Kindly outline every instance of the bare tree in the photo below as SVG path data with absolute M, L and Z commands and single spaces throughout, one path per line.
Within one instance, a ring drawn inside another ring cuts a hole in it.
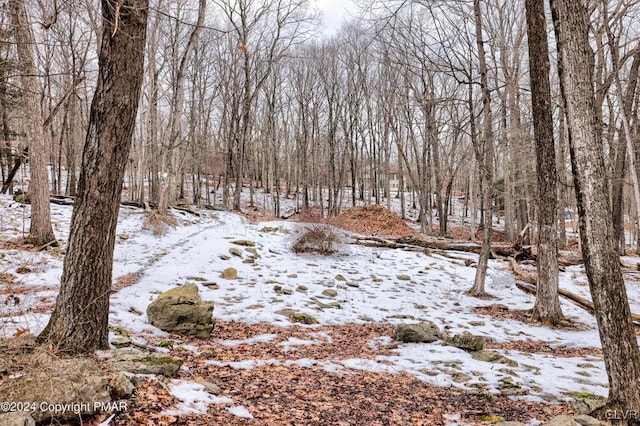
M 537 294 L 532 316 L 534 320 L 553 325 L 558 324 L 563 318 L 558 296 L 557 225 L 557 176 L 553 130 L 551 95 L 549 77 L 550 69 L 544 4 L 536 0 L 525 1 L 526 11 L 530 77 L 531 82 L 533 122 L 536 145 L 536 158 L 538 183 L 537 190 L 538 223 Z
M 470 295 L 479 296 L 485 295 L 485 283 L 488 261 L 490 255 L 493 214 L 492 210 L 493 204 L 493 165 L 494 157 L 491 101 L 487 73 L 482 26 L 482 18 L 480 0 L 474 0 L 474 7 L 475 29 L 479 63 L 480 83 L 482 91 L 483 119 L 483 127 L 482 138 L 474 148 L 479 166 L 482 192 L 483 222 L 483 234 L 481 250 L 473 287 L 469 291 Z
M 18 58 L 22 65 L 21 83 L 24 94 L 24 108 L 26 119 L 26 131 L 29 147 L 29 155 L 30 177 L 29 191 L 31 195 L 31 217 L 29 235 L 29 241 L 37 245 L 45 245 L 55 240 L 50 217 L 49 192 L 47 166 L 47 146 L 45 142 L 42 115 L 40 104 L 41 90 L 33 54 L 34 42 L 26 13 L 24 0 L 10 0 L 9 4 L 15 40 L 17 47 Z
M 563 96 L 568 119 L 570 152 L 580 221 L 580 235 L 584 261 L 599 330 L 610 388 L 607 408 L 617 414 L 616 425 L 640 421 L 640 352 L 631 319 L 627 295 L 618 257 L 616 239 L 611 221 L 611 210 L 609 201 L 600 124 L 596 108 L 596 99 L 593 87 L 594 75 L 594 60 L 588 37 L 587 12 L 581 0 L 552 0 L 551 4 L 559 54 L 559 66 Z

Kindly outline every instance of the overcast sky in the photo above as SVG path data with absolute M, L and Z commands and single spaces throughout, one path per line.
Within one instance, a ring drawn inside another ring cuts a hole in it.
M 355 5 L 349 0 L 315 0 L 316 7 L 321 12 L 323 23 L 325 28 L 323 32 L 328 35 L 335 33 L 342 23 L 349 18 L 349 13 L 355 11 Z

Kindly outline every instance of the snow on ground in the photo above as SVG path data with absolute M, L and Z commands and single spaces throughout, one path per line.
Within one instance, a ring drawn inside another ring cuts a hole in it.
M 157 236 L 144 226 L 144 214 L 138 209 L 122 208 L 117 232 L 113 282 L 128 274 L 139 273 L 137 282 L 114 293 L 111 299 L 110 324 L 128 329 L 142 340 L 147 332 L 160 336 L 166 335 L 146 322 L 146 307 L 159 293 L 189 282 L 200 283 L 201 298 L 215 301 L 214 315 L 217 319 L 250 323 L 266 322 L 283 326 L 291 325 L 288 317 L 277 313 L 284 308 L 311 314 L 323 325 L 376 322 L 400 323 L 431 320 L 450 335 L 468 332 L 485 335 L 497 342 L 534 340 L 572 347 L 600 347 L 594 317 L 563 299 L 562 310 L 571 320 L 588 326 L 584 331 L 555 330 L 506 319 L 497 319 L 474 312 L 472 307 L 501 303 L 512 309 L 531 308 L 534 297 L 519 290 L 506 262 L 490 261 L 486 290 L 496 298 L 486 301 L 466 296 L 465 291 L 471 287 L 476 270 L 462 261 L 421 253 L 365 247 L 353 244 L 353 235 L 339 230 L 342 242 L 336 254 L 329 257 L 291 253 L 290 246 L 306 225 L 282 221 L 253 223 L 236 214 L 224 212 L 203 212 L 200 217 L 178 211 L 172 212 L 180 225 L 167 228 L 163 236 Z M 503 366 L 475 360 L 468 352 L 436 342 L 432 344 L 403 344 L 391 355 L 368 359 L 320 361 L 305 359 L 287 362 L 303 366 L 322 365 L 328 372 L 343 369 L 409 373 L 430 384 L 468 388 L 483 385 L 495 391 L 507 379 L 528 390 L 529 398 L 561 397 L 567 391 L 607 395 L 607 380 L 601 356 L 559 358 L 549 355 L 503 350 L 502 354 L 517 362 L 517 366 Z M 12 285 L 0 284 L 0 337 L 11 336 L 18 330 L 26 328 L 36 335 L 45 326 L 54 300 L 62 268 L 62 255 L 55 252 L 35 252 L 14 248 L 7 241 L 19 238 L 28 226 L 29 209 L 2 195 L 0 199 L 1 218 L 0 235 L 5 246 L 2 252 L 0 272 L 18 277 Z M 171 384 L 172 393 L 182 401 L 175 412 L 202 411 L 210 403 L 231 402 L 207 394 L 199 384 L 177 381 Z M 574 266 L 561 273 L 561 287 L 590 299 L 583 267 Z M 51 205 L 56 236 L 65 244 L 68 237 L 71 207 Z M 318 335 L 318 340 L 291 339 L 282 343 L 283 351 L 295 351 L 298 345 L 321 344 L 327 336 Z M 271 341 L 275 335 L 264 334 L 241 340 L 227 340 L 220 343 L 228 346 Z M 225 364 L 236 369 L 282 362 L 277 360 L 244 360 Z M 628 284 L 632 311 L 640 312 L 640 285 Z M 229 266 L 238 269 L 239 280 L 220 279 L 220 272 Z M 255 242 L 255 257 L 244 247 L 232 243 L 239 239 Z M 251 416 L 242 406 L 228 409 L 237 416 Z M 370 342 L 371 346 L 388 344 L 388 337 L 383 336 Z M 460 372 L 472 378 L 462 384 L 454 379 Z M 242 257 L 230 255 L 230 248 L 240 249 Z M 8 297 L 21 288 L 18 302 Z M 457 257 L 475 259 L 474 255 L 455 253 Z M 336 297 L 327 296 L 326 289 L 336 290 Z

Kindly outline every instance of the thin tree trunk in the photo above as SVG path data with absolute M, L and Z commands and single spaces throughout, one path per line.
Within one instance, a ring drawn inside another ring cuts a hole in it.
M 31 195 L 31 220 L 28 240 L 37 245 L 44 245 L 56 239 L 51 225 L 47 165 L 47 145 L 45 141 L 40 102 L 41 89 L 38 80 L 38 72 L 35 66 L 33 50 L 34 43 L 26 13 L 24 0 L 11 0 L 9 4 L 17 49 L 18 57 L 22 65 L 23 70 L 20 76 L 24 97 L 26 124 L 26 131 L 29 148 L 29 164 L 30 176 L 29 191 Z
M 482 245 L 475 277 L 474 284 L 469 293 L 474 296 L 483 296 L 485 292 L 485 281 L 491 246 L 493 186 L 493 141 L 492 118 L 490 92 L 488 85 L 487 69 L 482 32 L 482 18 L 480 6 L 480 0 L 474 0 L 474 8 L 476 39 L 478 52 L 483 104 L 483 132 L 480 145 L 476 150 L 480 171 L 482 193 L 483 229 Z

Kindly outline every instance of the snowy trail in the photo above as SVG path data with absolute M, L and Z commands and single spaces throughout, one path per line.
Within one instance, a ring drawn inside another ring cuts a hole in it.
M 464 293 L 472 285 L 475 268 L 437 255 L 365 247 L 353 244 L 353 235 L 338 230 L 342 242 L 333 256 L 299 255 L 290 252 L 296 236 L 308 225 L 288 222 L 251 223 L 241 216 L 225 212 L 205 213 L 200 217 L 173 212 L 179 226 L 166 228 L 164 235 L 156 236 L 144 226 L 144 217 L 139 211 L 123 209 L 120 216 L 114 261 L 114 281 L 126 274 L 139 273 L 136 282 L 114 293 L 111 299 L 110 324 L 129 330 L 138 339 L 166 335 L 146 322 L 146 307 L 159 293 L 188 282 L 199 284 L 201 298 L 215 301 L 214 318 L 251 324 L 267 323 L 286 327 L 291 324 L 288 317 L 279 313 L 282 309 L 314 315 L 322 326 L 356 323 L 387 322 L 394 324 L 430 320 L 450 335 L 466 332 L 483 335 L 498 343 L 533 341 L 575 348 L 600 347 L 594 317 L 569 302 L 562 301 L 563 312 L 573 321 L 587 326 L 583 331 L 554 330 L 508 319 L 499 319 L 479 313 L 472 308 L 502 303 L 512 310 L 531 308 L 534 298 L 517 289 L 507 262 L 490 261 L 486 290 L 495 297 L 490 300 L 473 299 Z M 509 350 L 497 351 L 512 361 L 511 366 L 476 360 L 471 353 L 437 342 L 432 344 L 402 344 L 390 354 L 371 359 L 298 360 L 296 365 L 321 365 L 328 371 L 343 369 L 391 372 L 407 372 L 428 383 L 472 389 L 480 386 L 497 393 L 512 385 L 527 392 L 525 398 L 544 399 L 563 399 L 567 392 L 587 392 L 605 396 L 607 380 L 601 356 L 560 357 Z M 2 272 L 15 277 L 15 284 L 33 290 L 23 292 L 19 306 L 0 305 L 0 336 L 10 336 L 18 329 L 28 327 L 35 335 L 47 324 L 48 312 L 34 309 L 54 302 L 62 266 L 62 255 L 9 248 L 3 251 Z M 0 234 L 6 240 L 19 237 L 23 212 L 7 197 L 0 197 L 0 206 L 5 212 Z M 561 286 L 589 298 L 583 268 L 575 266 L 561 273 Z M 63 206 L 52 206 L 59 238 L 66 241 L 71 209 Z M 640 311 L 640 285 L 630 282 L 628 289 L 633 311 Z M 295 351 L 298 345 L 322 343 L 311 335 L 307 338 L 282 346 L 282 352 Z M 238 280 L 220 279 L 220 273 L 230 266 L 238 271 Z M 371 345 L 389 343 L 390 336 L 379 336 Z M 28 273 L 18 273 L 20 265 L 32 265 Z M 254 246 L 239 245 L 238 240 L 250 241 Z M 264 341 L 265 336 L 255 336 L 254 342 Z M 7 283 L 0 297 L 9 292 Z M 459 257 L 475 258 L 460 252 Z

